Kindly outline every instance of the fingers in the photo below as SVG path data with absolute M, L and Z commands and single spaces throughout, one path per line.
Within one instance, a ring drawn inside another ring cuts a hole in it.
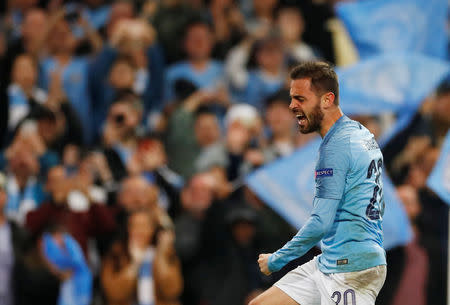
M 260 269 L 261 272 L 266 275 L 270 275 L 271 273 L 268 268 L 268 259 L 270 255 L 271 254 L 260 254 L 258 260 L 258 262 Z

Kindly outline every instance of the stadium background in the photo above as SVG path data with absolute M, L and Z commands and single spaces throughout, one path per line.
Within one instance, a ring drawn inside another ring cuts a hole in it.
M 289 109 L 289 69 L 304 60 L 325 60 L 336 65 L 341 85 L 341 102 L 344 112 L 370 129 L 380 142 L 384 155 L 388 277 L 376 304 L 442 305 L 447 303 L 448 207 L 450 200 L 450 98 L 448 42 L 448 3 L 444 0 L 369 0 L 365 1 L 311 0 L 182 0 L 116 1 L 6 0 L 0 7 L 0 305 L 25 304 L 127 304 L 242 305 L 271 285 L 287 271 L 320 253 L 318 247 L 269 278 L 258 273 L 257 254 L 274 251 L 290 239 L 304 220 L 310 208 L 313 186 L 311 177 L 318 136 L 299 134 Z

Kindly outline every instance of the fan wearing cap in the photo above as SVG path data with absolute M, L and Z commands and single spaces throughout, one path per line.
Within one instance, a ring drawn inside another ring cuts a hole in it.
M 255 107 L 245 104 L 236 104 L 230 108 L 225 118 L 226 132 L 224 140 L 208 147 L 200 154 L 196 161 L 195 165 L 198 172 L 207 171 L 216 168 L 222 169 L 226 174 L 228 181 L 238 181 L 254 167 L 261 166 L 264 162 L 264 157 L 259 144 L 259 139 L 261 135 L 261 119 Z

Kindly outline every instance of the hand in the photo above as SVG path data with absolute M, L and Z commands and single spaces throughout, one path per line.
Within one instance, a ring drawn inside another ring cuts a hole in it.
M 37 131 L 35 131 L 32 133 L 25 134 L 20 131 L 20 135 L 23 139 L 29 146 L 36 155 L 41 156 L 46 152 L 47 148 L 44 141 Z
M 152 171 L 162 166 L 167 163 L 167 158 L 163 146 L 158 142 L 154 142 L 149 148 L 145 149 L 141 149 L 137 152 L 138 154 L 142 169 L 148 171 Z
M 127 20 L 121 20 L 123 21 L 119 21 L 117 24 L 116 23 L 112 29 L 110 40 L 110 44 L 114 47 L 119 47 L 124 43 L 127 32 L 128 23 Z
M 159 233 L 157 239 L 157 252 L 165 256 L 169 255 L 173 250 L 174 241 L 175 239 L 175 235 L 173 231 L 169 230 L 166 230 Z
M 200 90 L 195 92 L 187 98 L 184 102 L 184 106 L 187 110 L 192 112 L 196 110 L 199 106 L 204 104 L 213 100 L 214 96 L 214 94 L 210 92 Z
M 145 250 L 137 246 L 132 242 L 134 241 L 130 241 L 129 250 L 130 255 L 133 263 L 136 265 L 140 265 L 143 260 L 145 254 Z
M 230 98 L 230 97 L 225 87 L 221 86 L 217 89 L 214 99 L 214 101 L 221 105 L 225 107 L 229 107 L 231 105 Z
M 91 156 L 90 160 L 93 168 L 99 175 L 103 182 L 109 181 L 112 180 L 112 174 L 111 172 L 106 158 L 105 155 L 99 152 L 94 152 Z
M 46 105 L 50 108 L 54 110 L 58 110 L 60 105 L 60 104 L 64 102 L 66 96 L 63 88 L 62 77 L 63 68 L 60 67 L 51 72 L 50 83 L 48 98 Z
M 139 50 L 134 50 L 131 54 L 131 59 L 136 67 L 145 69 L 147 68 L 148 60 L 146 53 L 144 49 L 137 49 Z
M 270 275 L 272 273 L 268 268 L 268 260 L 271 254 L 260 254 L 258 260 L 258 262 L 260 269 L 261 272 L 266 275 Z
M 119 131 L 114 123 L 107 121 L 107 122 L 104 129 L 103 136 L 103 141 L 105 146 L 108 147 L 109 147 L 116 143 L 119 139 Z
M 244 156 L 244 159 L 248 162 L 254 166 L 259 166 L 263 164 L 264 164 L 265 160 L 264 155 L 260 150 L 256 149 L 250 149 L 248 150 L 247 150 Z

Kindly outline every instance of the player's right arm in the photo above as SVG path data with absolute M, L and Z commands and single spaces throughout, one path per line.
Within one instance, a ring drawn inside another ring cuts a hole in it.
M 332 227 L 336 213 L 340 200 L 333 199 L 329 199 L 314 197 L 314 208 L 310 217 L 308 220 L 298 233 L 287 243 L 280 249 L 271 255 L 268 260 L 268 272 L 274 272 L 279 270 L 284 266 L 291 261 L 303 255 L 319 242 L 323 237 Z

